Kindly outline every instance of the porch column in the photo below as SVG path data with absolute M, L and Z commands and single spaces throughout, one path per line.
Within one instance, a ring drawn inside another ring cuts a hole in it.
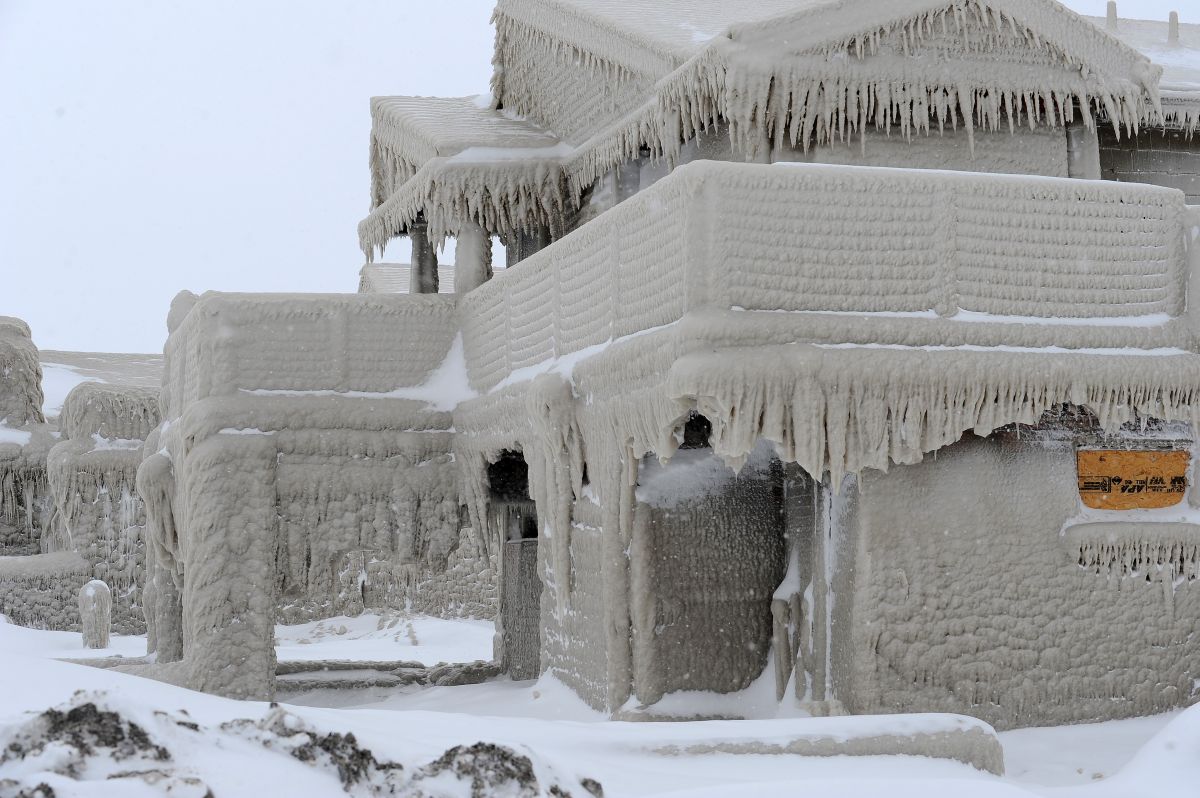
M 1099 150 L 1099 139 L 1096 122 L 1089 126 L 1080 118 L 1082 114 L 1090 114 L 1089 109 L 1076 107 L 1077 118 L 1067 125 L 1068 157 L 1068 177 L 1095 180 L 1101 179 L 1101 168 Z
M 457 238 L 455 272 L 455 293 L 466 294 L 492 277 L 491 263 L 491 240 L 482 227 L 473 222 L 466 222 L 461 229 Z
M 439 293 L 437 253 L 428 238 L 428 224 L 423 217 L 409 224 L 409 234 L 412 244 L 409 292 L 413 294 L 424 293 Z
M 185 529 L 181 530 L 181 549 L 187 553 L 182 605 L 184 634 L 183 651 L 189 688 L 232 698 L 262 701 L 274 699 L 276 656 L 273 639 L 276 601 L 274 575 L 277 522 L 275 474 L 277 450 L 271 438 L 264 435 L 214 435 L 199 443 L 188 455 L 181 489 L 186 499 Z

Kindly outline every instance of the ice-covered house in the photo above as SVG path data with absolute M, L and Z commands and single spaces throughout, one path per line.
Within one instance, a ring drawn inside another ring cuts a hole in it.
M 77 598 L 81 586 L 93 579 L 104 580 L 112 594 L 111 619 L 114 630 L 131 635 L 146 630 L 141 594 L 144 583 L 144 512 L 135 484 L 143 440 L 158 423 L 157 356 L 97 355 L 57 352 L 50 357 L 72 361 L 79 371 L 56 365 L 67 384 L 52 387 L 57 397 L 44 402 L 42 357 L 25 322 L 0 316 L 0 613 L 10 622 L 42 629 L 79 630 L 80 620 Z
M 594 706 L 621 716 L 744 715 L 753 693 L 823 712 L 959 711 L 1007 726 L 1142 714 L 1195 701 L 1200 677 L 1200 494 L 1194 490 L 1193 431 L 1200 419 L 1199 215 L 1195 192 L 1157 186 L 1199 165 L 1200 81 L 1165 83 L 1160 63 L 1195 63 L 1198 27 L 1160 25 L 1162 58 L 1151 59 L 1121 39 L 1123 21 L 1087 20 L 1047 0 L 500 0 L 492 98 L 377 98 L 371 102 L 371 212 L 358 229 L 368 260 L 399 235 L 412 239 L 409 294 L 381 291 L 369 266 L 359 295 L 182 295 L 171 310 L 161 428 L 150 437 L 139 476 L 151 535 L 154 633 L 172 649 L 142 671 L 227 695 L 266 697 L 274 691 L 273 623 L 278 606 L 336 595 L 346 573 L 357 590 L 478 595 L 499 570 L 498 657 L 515 677 L 550 672 Z M 439 293 L 437 244 L 455 238 L 454 293 Z M 508 268 L 491 271 L 492 240 L 504 242 Z M 1158 148 L 1183 166 L 1153 169 Z

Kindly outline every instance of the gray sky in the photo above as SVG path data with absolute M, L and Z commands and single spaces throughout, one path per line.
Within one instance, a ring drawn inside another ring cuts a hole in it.
M 492 0 L 342 0 L 0 0 L 0 284 L 0 314 L 26 318 L 41 349 L 144 352 L 161 351 L 169 300 L 180 290 L 353 292 L 361 264 L 355 228 L 368 209 L 368 97 L 380 94 L 470 95 L 486 92 L 490 75 Z M 1120 0 L 1122 17 L 1164 18 L 1175 7 L 1191 22 L 1193 0 Z M 1082 13 L 1104 14 L 1105 0 L 1069 0 Z

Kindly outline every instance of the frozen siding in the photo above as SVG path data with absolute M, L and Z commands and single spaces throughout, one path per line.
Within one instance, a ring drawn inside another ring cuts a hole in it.
M 1100 153 L 1102 177 L 1109 180 L 1152 184 L 1184 191 L 1187 204 L 1200 205 L 1200 135 L 1191 135 L 1178 130 L 1142 129 L 1135 137 L 1122 136 L 1119 141 L 1110 129 L 1101 130 Z
M 858 543 L 853 582 L 851 624 L 841 630 L 851 676 L 839 696 L 853 712 L 946 711 L 970 713 L 1000 727 L 1080 722 L 1161 712 L 1195 700 L 1200 647 L 1194 628 L 1200 609 L 1197 581 L 1173 582 L 1169 572 L 1149 564 L 1143 572 L 1124 576 L 1081 566 L 1061 528 L 1080 511 L 1073 450 L 975 439 L 959 444 L 920 464 L 864 475 L 856 520 Z

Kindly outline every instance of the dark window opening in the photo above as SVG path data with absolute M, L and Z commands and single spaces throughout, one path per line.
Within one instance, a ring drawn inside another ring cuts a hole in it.
M 521 452 L 504 451 L 497 461 L 488 465 L 488 478 L 491 500 L 496 501 L 526 501 L 530 500 L 528 477 L 528 466 Z
M 709 448 L 709 441 L 712 430 L 711 422 L 702 415 L 692 412 L 684 426 L 682 443 L 679 448 L 684 449 L 694 449 Z
M 535 503 L 530 499 L 528 466 L 521 452 L 504 451 L 496 461 L 488 465 L 489 499 L 497 520 L 500 525 L 501 539 L 505 541 L 537 540 L 539 527 Z

